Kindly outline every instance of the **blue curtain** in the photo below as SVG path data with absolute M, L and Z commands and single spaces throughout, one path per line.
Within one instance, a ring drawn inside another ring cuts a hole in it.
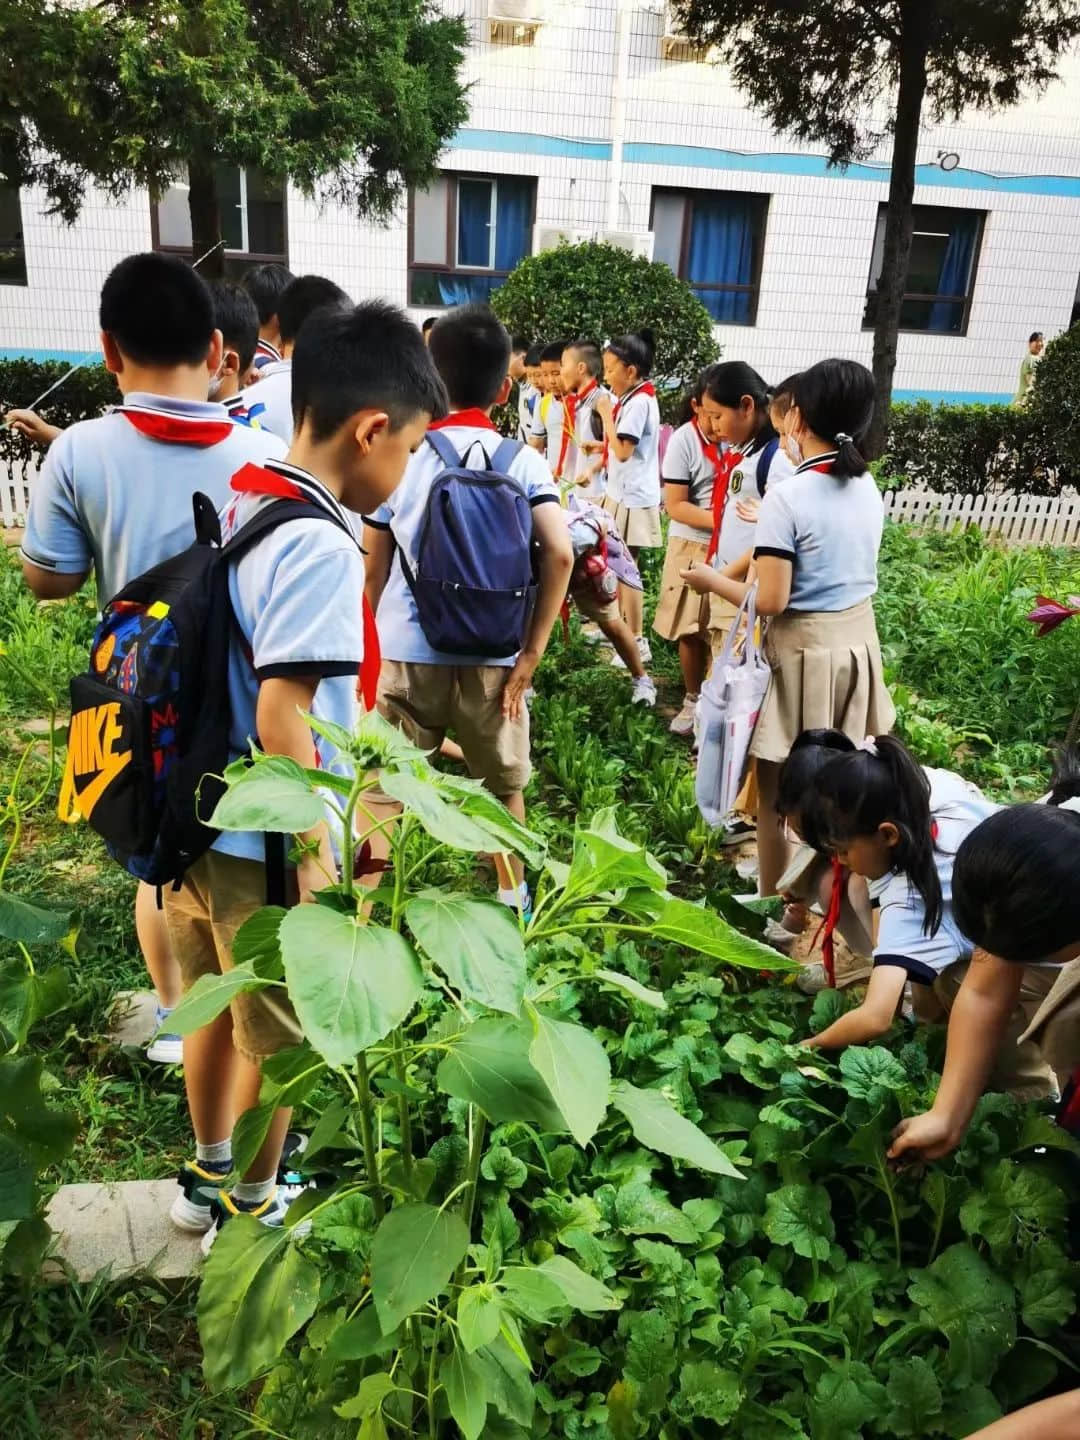
M 751 197 L 700 197 L 694 196 L 686 277 L 714 319 L 720 323 L 751 324 L 751 293 L 695 288 L 706 285 L 751 285 L 753 276 L 754 208 Z
M 463 180 L 458 184 L 458 245 L 457 260 L 459 264 L 486 268 L 489 264 L 490 248 L 489 232 L 490 228 L 491 188 L 490 182 Z
M 451 306 L 486 300 L 490 292 L 490 284 L 487 276 L 471 276 L 466 273 L 452 274 L 439 272 L 437 276 L 438 285 L 441 301 L 444 305 Z
M 499 271 L 511 271 L 530 250 L 530 224 L 532 216 L 532 182 L 499 178 L 498 185 L 495 256 L 494 268 Z
M 958 215 L 952 226 L 938 283 L 938 294 L 943 295 L 964 296 L 967 292 L 977 235 L 978 221 L 975 215 Z M 958 302 L 938 301 L 931 306 L 928 329 L 933 332 L 942 333 L 958 332 L 962 327 L 964 305 Z

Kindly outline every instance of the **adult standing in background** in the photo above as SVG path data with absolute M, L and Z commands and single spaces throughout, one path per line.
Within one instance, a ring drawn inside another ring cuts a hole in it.
M 1028 352 L 1021 363 L 1018 390 L 1013 403 L 1015 408 L 1023 407 L 1027 402 L 1034 379 L 1036 366 L 1045 348 L 1044 336 L 1042 332 L 1034 332 L 1028 339 Z

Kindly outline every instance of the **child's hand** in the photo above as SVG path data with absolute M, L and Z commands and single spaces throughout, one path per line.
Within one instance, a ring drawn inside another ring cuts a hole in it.
M 604 446 L 602 441 L 593 439 L 587 439 L 580 442 L 579 449 L 586 454 L 602 453 Z
M 535 671 L 541 657 L 537 654 L 522 649 L 509 675 L 502 696 L 502 715 L 515 722 L 521 716 L 525 692 L 530 688 Z
M 4 418 L 8 427 L 25 436 L 33 443 L 45 447 L 49 446 L 61 432 L 60 428 L 49 423 L 34 411 L 29 409 L 12 409 L 7 412 Z
M 902 1120 L 893 1132 L 891 1145 L 887 1153 L 890 1161 L 910 1164 L 939 1159 L 947 1155 L 959 1145 L 963 1133 L 957 1134 L 949 1118 L 931 1111 Z
M 611 422 L 612 410 L 611 398 L 607 392 L 601 392 L 598 396 L 594 404 L 594 410 L 606 424 Z
M 699 594 L 709 593 L 717 589 L 715 571 L 707 565 L 693 565 L 680 571 L 680 578 L 692 589 Z
M 739 519 L 751 523 L 756 523 L 759 515 L 760 507 L 760 502 L 755 500 L 745 500 L 739 499 L 736 503 L 736 513 Z
M 809 1036 L 798 1042 L 800 1048 L 813 1049 L 819 1048 L 819 1036 Z

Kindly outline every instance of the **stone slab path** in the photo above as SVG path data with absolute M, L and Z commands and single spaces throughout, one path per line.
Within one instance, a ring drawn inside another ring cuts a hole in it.
M 173 1280 L 191 1275 L 200 1259 L 199 1236 L 179 1231 L 169 1220 L 169 1209 L 177 1189 L 174 1178 L 109 1184 L 85 1183 L 62 1186 L 50 1200 L 46 1217 L 54 1233 L 53 1254 L 58 1258 L 46 1260 L 42 1273 L 47 1280 L 62 1281 L 66 1274 L 57 1259 L 65 1261 L 79 1281 L 88 1281 L 106 1268 L 114 1278 L 138 1272 L 149 1272 L 162 1279 Z

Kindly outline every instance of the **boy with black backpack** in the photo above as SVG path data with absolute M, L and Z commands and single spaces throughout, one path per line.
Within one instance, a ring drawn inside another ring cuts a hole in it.
M 511 338 L 488 306 L 472 304 L 455 308 L 438 321 L 429 338 L 429 352 L 447 388 L 451 414 L 432 426 L 395 493 L 367 519 L 364 543 L 368 556 L 368 598 L 377 612 L 383 661 L 379 687 L 379 711 L 426 751 L 436 750 L 450 729 L 461 746 L 468 768 L 520 818 L 524 817 L 523 791 L 530 774 L 529 719 L 525 696 L 564 600 L 573 564 L 573 553 L 558 490 L 542 457 L 516 440 L 503 440 L 490 420 L 491 408 L 507 401 Z M 499 897 L 506 905 L 528 907 L 519 861 L 511 871 L 498 859 Z
M 227 566 L 229 607 L 235 625 L 228 654 L 229 757 L 247 754 L 255 740 L 265 753 L 289 756 L 305 767 L 335 765 L 334 747 L 311 732 L 302 711 L 352 730 L 358 717 L 357 673 L 373 701 L 378 655 L 364 651 L 364 560 L 349 514 L 375 508 L 397 487 L 410 454 L 422 440 L 429 421 L 445 411 L 445 392 L 416 328 L 398 308 L 377 300 L 360 306 L 323 309 L 302 326 L 293 353 L 294 437 L 285 460 L 245 466 L 231 481 L 236 497 L 221 519 L 225 546 L 284 500 L 303 509 L 261 533 Z M 289 1003 L 263 991 L 235 996 L 228 1013 L 184 1038 L 185 1080 L 197 1154 L 183 1169 L 171 1217 L 180 1228 L 206 1232 L 205 1250 L 230 1216 L 247 1211 L 269 1225 L 281 1224 L 291 1196 L 275 1184 L 290 1112 L 278 1110 L 256 1159 L 230 1193 L 219 1188 L 230 1167 L 234 1121 L 258 1102 L 261 1061 L 302 1038 Z M 325 822 L 299 838 L 310 846 L 295 868 L 278 873 L 265 835 L 225 832 L 187 869 L 179 890 L 168 889 L 164 898 L 170 934 L 187 990 L 201 976 L 229 969 L 234 932 L 283 884 L 284 902 L 307 901 L 338 872 Z

